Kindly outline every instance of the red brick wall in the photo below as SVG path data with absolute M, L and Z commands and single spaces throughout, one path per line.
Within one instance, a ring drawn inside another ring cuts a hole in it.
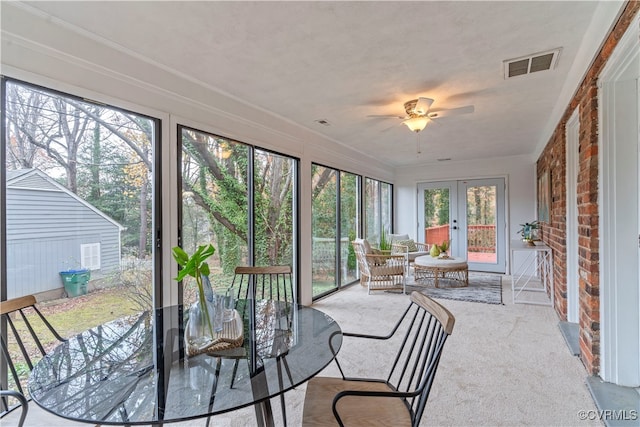
M 539 175 L 546 170 L 551 170 L 551 202 L 549 223 L 542 225 L 542 238 L 553 250 L 554 264 L 553 268 L 554 280 L 555 309 L 561 319 L 566 319 L 567 304 L 566 269 L 566 151 L 565 128 L 567 121 L 575 109 L 579 107 L 579 160 L 577 189 L 578 195 L 579 298 L 580 356 L 590 374 L 597 374 L 599 370 L 600 342 L 599 282 L 598 187 L 598 118 L 597 79 L 603 67 L 632 20 L 640 9 L 640 1 L 629 1 L 614 28 L 603 45 L 547 145 L 537 161 L 537 171 Z

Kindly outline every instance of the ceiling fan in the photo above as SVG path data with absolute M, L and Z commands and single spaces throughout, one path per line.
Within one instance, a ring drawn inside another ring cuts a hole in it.
M 417 133 L 424 129 L 429 122 L 442 117 L 471 113 L 474 112 L 474 106 L 472 105 L 450 109 L 430 109 L 434 101 L 432 98 L 421 97 L 408 101 L 403 104 L 406 112 L 406 116 L 388 115 L 371 115 L 367 117 L 397 118 L 402 119 L 404 124 L 412 131 Z

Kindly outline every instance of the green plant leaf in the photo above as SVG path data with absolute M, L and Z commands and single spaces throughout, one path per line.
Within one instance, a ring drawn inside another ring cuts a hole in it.
M 203 261 L 207 258 L 211 256 L 215 253 L 215 249 L 212 244 L 208 244 L 210 245 L 202 246 L 203 250 L 201 254 L 201 258 Z
M 174 280 L 178 281 L 178 282 L 183 280 L 185 277 L 189 275 L 189 273 L 188 271 L 184 269 L 180 269 L 177 277 L 174 278 Z
M 200 272 L 202 275 L 209 276 L 210 272 L 210 269 L 207 263 L 205 262 L 204 261 L 200 268 Z
M 178 264 L 182 266 L 186 264 L 189 259 L 188 255 L 183 249 L 178 246 L 172 248 L 172 253 L 174 258 Z
M 390 250 L 392 246 L 390 241 L 388 241 L 387 236 L 387 232 L 385 228 L 382 228 L 381 231 L 379 243 L 379 249 L 382 250 Z
M 211 243 L 207 245 L 200 245 L 190 257 L 182 248 L 175 246 L 172 250 L 173 257 L 181 268 L 177 276 L 174 280 L 179 281 L 183 280 L 186 276 L 191 276 L 198 280 L 200 274 L 209 275 L 211 270 L 205 260 L 215 253 L 215 249 Z

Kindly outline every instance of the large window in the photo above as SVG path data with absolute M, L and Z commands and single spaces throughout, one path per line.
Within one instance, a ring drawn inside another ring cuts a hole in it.
M 135 280 L 151 286 L 152 227 L 153 155 L 158 122 L 150 118 L 14 81 L 9 79 L 5 84 L 4 161 L 6 169 L 5 185 L 6 265 L 7 282 L 2 291 L 3 299 L 32 294 L 64 292 L 59 272 L 86 268 L 91 270 L 90 288 L 120 286 L 133 280 L 129 275 L 131 269 L 141 270 L 131 274 L 145 276 Z M 126 265 L 127 274 L 121 270 Z
M 317 297 L 357 280 L 357 273 L 355 255 L 351 246 L 351 241 L 357 237 L 360 224 L 359 206 L 360 194 L 360 179 L 357 175 L 314 164 L 312 170 L 312 261 L 313 297 Z
M 231 284 L 235 267 L 241 265 L 290 265 L 297 270 L 297 205 L 298 160 L 186 127 L 180 127 L 179 132 L 182 144 L 180 165 L 182 192 L 181 223 L 181 246 L 191 254 L 198 245 L 212 243 L 217 250 L 210 265 L 215 272 L 211 275 L 212 284 L 219 293 Z M 195 286 L 187 281 L 184 288 L 184 302 L 188 303 L 195 300 Z
M 159 190 L 154 184 L 154 167 L 159 121 L 139 114 L 95 103 L 10 79 L 2 78 L 2 174 L 2 225 L 0 240 L 3 247 L 1 294 L 2 301 L 34 293 L 39 301 L 53 300 L 44 309 L 49 319 L 63 336 L 69 336 L 105 322 L 151 308 L 153 303 L 153 243 L 154 192 Z M 26 342 L 28 352 L 38 352 L 33 343 Z M 22 320 L 15 319 L 20 329 Z M 10 351 L 21 352 L 17 346 Z

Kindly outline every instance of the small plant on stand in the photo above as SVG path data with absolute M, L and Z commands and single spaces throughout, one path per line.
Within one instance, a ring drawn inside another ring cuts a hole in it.
M 435 258 L 439 257 L 444 258 L 448 258 L 447 253 L 447 252 L 449 248 L 449 241 L 445 240 L 442 244 L 438 245 L 439 244 L 433 244 L 430 250 L 430 255 Z
M 521 235 L 522 241 L 527 243 L 532 246 L 535 245 L 534 241 L 537 237 L 537 231 L 539 228 L 539 224 L 537 220 L 525 223 L 520 225 L 522 228 L 517 232 Z
M 440 252 L 440 257 L 443 258 L 448 258 L 448 257 L 447 253 L 449 248 L 449 242 L 450 241 L 446 240 L 442 242 L 443 243 L 439 246 Z

